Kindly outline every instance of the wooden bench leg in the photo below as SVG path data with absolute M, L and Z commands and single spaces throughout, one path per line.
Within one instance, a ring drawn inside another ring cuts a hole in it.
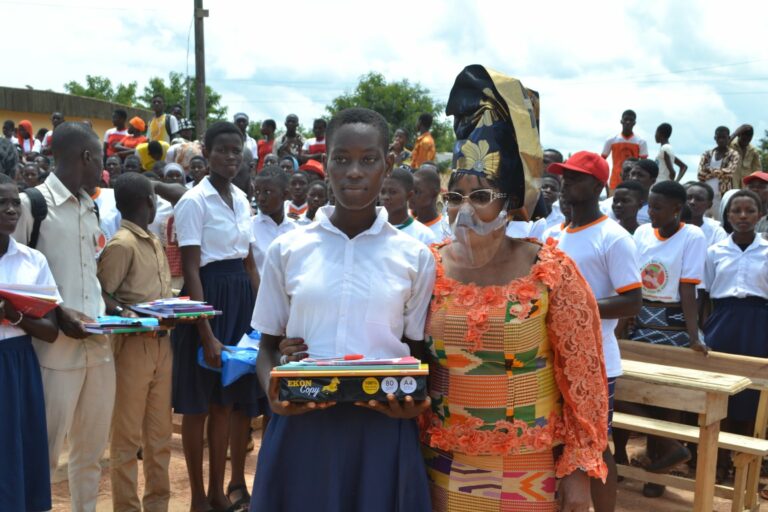
M 733 487 L 734 491 L 732 502 L 732 512 L 743 512 L 746 504 L 746 488 L 748 475 L 750 468 L 754 463 L 757 458 L 753 455 L 742 453 L 734 455 L 733 463 L 735 468 L 735 475 Z
M 746 471 L 745 494 L 745 508 L 750 509 L 757 509 L 759 501 L 758 496 L 759 481 L 762 461 L 762 457 L 753 457 Z
M 699 414 L 700 434 L 696 472 L 694 503 L 694 512 L 711 512 L 713 507 L 714 495 L 714 490 L 716 482 L 716 469 L 718 446 L 718 438 L 720 427 L 720 422 L 716 421 L 710 424 L 704 424 L 706 420 L 706 414 Z

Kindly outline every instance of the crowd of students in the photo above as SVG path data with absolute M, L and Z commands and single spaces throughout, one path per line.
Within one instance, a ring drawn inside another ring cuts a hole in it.
M 393 131 L 377 112 L 353 108 L 313 123 L 314 138 L 303 140 L 297 115 L 287 115 L 282 136 L 273 120 L 263 121 L 258 142 L 248 135 L 248 115 L 213 124 L 195 141 L 193 124 L 155 95 L 150 122 L 115 109 L 112 128 L 100 139 L 87 124 L 52 114 L 53 130 L 34 138 L 29 121 L 5 122 L 0 153 L 0 283 L 58 285 L 60 306 L 41 320 L 27 316 L 0 301 L 0 372 L 5 410 L 0 432 L 7 463 L 0 469 L 0 510 L 50 510 L 50 480 L 66 441 L 72 510 L 95 510 L 101 469 L 98 462 L 108 444 L 113 510 L 169 510 L 172 412 L 183 415 L 181 430 L 192 510 L 285 510 L 543 510 L 614 510 L 616 498 L 616 461 L 627 463 L 626 434 L 611 430 L 614 382 L 622 374 L 618 338 L 768 358 L 768 346 L 738 327 L 747 324 L 768 331 L 768 173 L 762 172 L 749 127 L 715 129 L 716 147 L 703 154 L 695 180 L 681 185 L 687 166 L 673 155 L 669 123 L 657 128 L 658 158 L 649 160 L 647 144 L 633 133 L 636 113 L 623 112 L 621 133 L 607 141 L 601 154 L 582 150 L 565 159 L 556 149 L 541 150 L 537 129 L 515 117 L 523 111 L 538 119 L 537 97 L 517 80 L 474 65 L 462 71 L 448 101 L 447 114 L 455 116 L 457 140 L 450 179 L 441 182 L 429 114 L 420 115 L 412 151 L 405 127 Z M 278 364 L 307 357 L 332 357 L 352 353 L 375 357 L 415 355 L 431 362 L 430 399 L 346 404 L 281 402 L 268 372 Z M 105 336 L 86 333 L 82 323 L 105 313 L 132 317 L 131 304 L 169 297 L 176 293 L 213 304 L 224 315 L 147 334 Z M 208 366 L 221 366 L 221 354 L 254 328 L 262 334 L 256 372 L 223 387 L 218 374 L 198 364 L 199 347 Z M 689 449 L 675 441 L 648 438 L 649 471 L 663 472 L 691 458 Z M 744 392 L 729 404 L 729 428 L 742 433 L 754 419 L 757 398 Z M 265 429 L 254 483 L 244 473 L 252 419 L 262 415 Z M 138 453 L 144 466 L 144 495 L 138 496 Z M 646 483 L 645 496 L 660 496 L 664 488 Z M 727 478 L 730 460 L 721 458 L 720 477 Z M 203 470 L 206 447 L 209 461 L 207 485 Z M 668 419 L 670 411 L 644 411 Z M 606 443 L 612 432 L 615 452 Z

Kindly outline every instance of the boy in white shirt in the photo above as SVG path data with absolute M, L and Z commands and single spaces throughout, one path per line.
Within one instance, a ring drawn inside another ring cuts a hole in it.
M 437 199 L 441 190 L 440 178 L 435 165 L 430 162 L 426 162 L 413 174 L 414 192 L 408 204 L 417 220 L 433 231 L 436 238 L 441 241 L 449 238 L 451 234 L 447 218 L 437 211 Z
M 408 210 L 408 203 L 414 195 L 414 178 L 410 172 L 402 168 L 397 168 L 392 171 L 390 175 L 385 178 L 380 194 L 380 204 L 386 208 L 389 222 L 398 229 L 427 245 L 441 241 L 432 230 L 411 216 Z
M 308 208 L 307 199 L 307 194 L 310 182 L 309 175 L 304 171 L 296 171 L 290 175 L 288 186 L 290 199 L 284 200 L 285 213 L 288 217 L 294 220 L 305 214 Z
M 259 210 L 258 214 L 251 218 L 251 228 L 254 240 L 251 244 L 251 251 L 260 276 L 268 247 L 277 237 L 296 228 L 297 224 L 285 214 L 283 204 L 288 195 L 288 175 L 278 166 L 270 165 L 263 168 L 253 181 L 253 191 L 255 200 Z
M 700 227 L 705 235 L 708 247 L 728 237 L 728 235 L 718 221 L 712 218 L 704 216 L 705 212 L 713 207 L 714 195 L 714 191 L 708 184 L 701 182 L 690 182 L 685 185 L 687 197 L 687 205 L 691 213 L 690 221 L 687 223 Z
M 655 134 L 655 141 L 660 144 L 660 149 L 656 161 L 659 167 L 659 172 L 658 181 L 674 180 L 680 182 L 687 169 L 687 165 L 675 157 L 669 142 L 672 132 L 672 126 L 668 123 L 662 123 L 657 128 Z M 679 172 L 677 175 L 674 170 L 674 164 L 679 165 Z
M 599 154 L 583 151 L 574 154 L 564 164 L 550 164 L 548 172 L 563 175 L 562 195 L 571 206 L 571 222 L 560 235 L 558 247 L 571 257 L 590 286 L 597 300 L 601 319 L 603 344 L 608 382 L 608 397 L 612 400 L 616 378 L 622 374 L 618 342 L 614 333 L 619 318 L 632 317 L 638 313 L 642 304 L 641 286 L 634 242 L 626 230 L 601 212 L 599 206 L 599 197 L 609 178 L 608 163 Z M 606 449 L 603 455 L 609 471 L 605 484 L 594 478 L 591 483 L 592 498 L 597 511 L 615 509 L 616 493 L 616 465 L 610 449 Z M 609 403 L 609 433 L 613 406 Z

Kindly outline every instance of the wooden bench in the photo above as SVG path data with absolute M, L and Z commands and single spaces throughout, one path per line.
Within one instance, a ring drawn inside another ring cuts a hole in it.
M 718 447 L 736 452 L 734 457 L 735 477 L 733 487 L 716 485 L 714 491 L 715 495 L 732 501 L 732 511 L 757 510 L 755 505 L 747 506 L 746 484 L 750 470 L 756 468 L 759 474 L 760 460 L 768 454 L 768 440 L 745 436 L 720 431 L 718 438 Z M 689 442 L 699 442 L 699 428 L 697 427 L 623 413 L 614 412 L 613 427 Z M 663 485 L 695 491 L 695 480 L 666 474 L 649 473 L 641 468 L 619 465 L 619 475 L 626 477 Z
M 757 510 L 758 506 L 757 492 L 759 481 L 761 462 L 766 453 L 759 454 L 762 444 L 753 439 L 765 440 L 768 423 L 768 359 L 712 352 L 707 356 L 688 349 L 624 340 L 619 340 L 622 359 L 645 362 L 745 377 L 750 380 L 749 389 L 757 390 L 760 394 L 753 438 L 722 433 L 719 442 L 721 448 L 735 451 L 734 464 L 738 473 L 734 485 L 736 492 L 724 486 L 716 486 L 717 495 L 723 497 L 734 496 L 734 510 Z M 631 422 L 641 427 L 649 427 L 649 423 L 643 423 L 631 417 Z M 732 444 L 732 449 L 722 445 L 724 439 L 728 439 Z M 633 428 L 616 426 L 620 428 L 648 432 Z M 629 468 L 631 473 L 642 471 L 635 468 Z M 666 437 L 676 437 L 671 433 L 666 433 Z M 659 483 L 648 477 L 647 481 Z M 736 508 L 741 503 L 744 508 Z M 669 475 L 653 475 L 656 477 Z M 694 426 L 689 429 L 697 430 Z M 659 420 L 648 420 L 654 422 Z

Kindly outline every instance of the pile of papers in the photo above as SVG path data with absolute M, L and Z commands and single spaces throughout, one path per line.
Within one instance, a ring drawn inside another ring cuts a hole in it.
M 137 304 L 129 307 L 134 311 L 141 314 L 157 318 L 165 318 L 169 319 L 178 318 L 185 318 L 208 317 L 222 314 L 221 311 L 214 310 L 213 306 L 201 301 L 190 300 L 189 297 L 177 297 L 179 298 L 163 299 L 150 302 Z

